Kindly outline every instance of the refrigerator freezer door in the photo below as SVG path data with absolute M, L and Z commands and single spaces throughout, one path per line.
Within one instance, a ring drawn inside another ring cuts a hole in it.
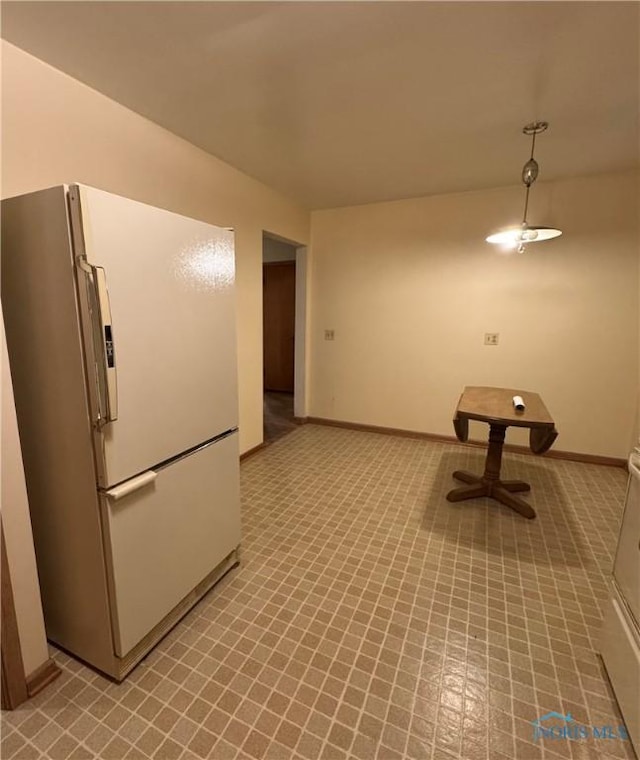
M 114 615 L 114 636 L 117 656 L 123 657 L 221 562 L 239 545 L 240 535 L 238 435 L 234 433 L 179 459 L 157 471 L 156 477 L 135 485 L 128 494 L 103 495 L 102 503 L 105 539 L 110 545 L 108 572 Z
M 100 486 L 107 488 L 122 482 L 237 426 L 237 370 L 235 321 L 233 233 L 229 231 L 92 188 L 74 185 L 70 191 L 72 212 L 76 217 L 76 229 L 82 229 L 82 240 L 75 240 L 77 255 L 85 254 L 88 264 L 102 269 L 105 277 L 97 286 L 107 289 L 111 313 L 109 348 L 117 378 L 117 419 L 102 426 Z M 79 277 L 93 277 L 90 273 L 80 270 Z

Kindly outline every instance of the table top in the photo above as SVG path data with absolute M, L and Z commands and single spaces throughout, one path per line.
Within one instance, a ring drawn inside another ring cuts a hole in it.
M 466 386 L 461 396 L 455 414 L 456 419 L 470 419 L 513 426 L 532 428 L 554 428 L 554 422 L 539 395 L 533 392 L 517 389 L 489 387 Z M 520 412 L 515 409 L 513 403 L 513 396 L 521 396 L 525 404 L 525 410 Z

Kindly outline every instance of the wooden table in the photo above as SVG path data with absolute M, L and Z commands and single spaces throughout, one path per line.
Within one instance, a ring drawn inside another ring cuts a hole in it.
M 457 438 L 463 442 L 468 439 L 468 420 L 479 420 L 489 424 L 489 443 L 483 476 L 479 476 L 467 471 L 455 471 L 452 477 L 467 484 L 452 490 L 446 495 L 447 500 L 453 502 L 484 496 L 496 499 L 531 520 L 537 515 L 528 503 L 513 494 L 530 490 L 530 485 L 524 481 L 500 479 L 502 452 L 506 429 L 510 426 L 530 428 L 530 449 L 537 454 L 542 454 L 550 448 L 557 436 L 553 420 L 538 394 L 515 389 L 469 386 L 464 389 L 457 406 L 453 422 Z M 525 411 L 517 411 L 513 404 L 513 396 L 521 396 L 525 404 Z

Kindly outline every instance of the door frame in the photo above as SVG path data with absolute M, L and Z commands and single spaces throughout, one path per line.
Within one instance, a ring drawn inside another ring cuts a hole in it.
M 296 266 L 295 318 L 294 345 L 294 417 L 303 421 L 308 415 L 307 379 L 308 375 L 307 329 L 308 309 L 308 252 L 306 246 L 298 246 L 296 250 L 295 258 Z
M 1 632 L 1 678 L 2 710 L 13 710 L 29 698 L 23 662 L 9 566 L 6 551 L 3 525 L 0 517 L 1 599 L 2 627 Z
M 1 635 L 1 705 L 3 710 L 14 710 L 28 699 L 37 694 L 60 675 L 62 671 L 52 658 L 48 658 L 34 671 L 28 675 L 25 672 L 12 584 L 2 519 L 0 514 L 0 543 L 1 615 L 2 620 Z
M 263 230 L 263 252 L 264 250 L 264 237 L 286 244 L 295 249 L 295 318 L 294 341 L 294 417 L 299 421 L 304 421 L 308 415 L 308 379 L 309 375 L 308 360 L 308 347 L 309 343 L 308 334 L 309 269 L 307 246 L 291 240 L 267 230 Z M 264 347 L 264 324 L 262 330 L 262 344 Z M 262 263 L 265 264 L 263 256 Z

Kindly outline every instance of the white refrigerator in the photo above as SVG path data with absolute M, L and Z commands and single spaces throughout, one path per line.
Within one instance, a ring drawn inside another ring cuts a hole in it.
M 171 627 L 237 562 L 240 537 L 236 335 L 233 232 L 82 185 L 71 184 L 2 201 L 1 293 L 47 634 L 52 642 L 120 681 Z
M 640 757 L 640 442 L 630 454 L 628 460 L 629 477 L 624 509 L 609 589 L 609 594 L 604 604 L 600 646 L 600 651 L 623 718 L 625 722 L 630 741 L 636 752 Z

